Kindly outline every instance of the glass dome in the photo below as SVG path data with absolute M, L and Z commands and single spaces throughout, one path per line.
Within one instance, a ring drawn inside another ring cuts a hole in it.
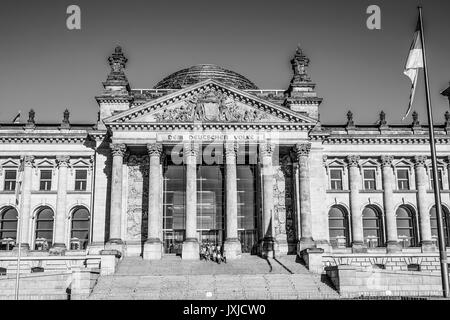
M 154 89 L 180 89 L 208 79 L 213 79 L 230 86 L 240 89 L 258 89 L 256 85 L 245 77 L 237 73 L 212 64 L 202 64 L 194 66 L 173 73 L 157 83 Z

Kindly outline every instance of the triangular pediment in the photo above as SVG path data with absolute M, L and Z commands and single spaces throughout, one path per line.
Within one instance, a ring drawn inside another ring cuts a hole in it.
M 0 167 L 18 167 L 20 163 L 21 162 L 17 159 L 7 158 L 9 159 L 5 159 L 0 165 Z
M 55 162 L 52 160 L 46 159 L 48 158 L 44 158 L 36 161 L 36 166 L 39 167 L 53 167 L 55 166 Z
M 104 120 L 106 125 L 113 124 L 171 123 L 215 123 L 219 124 L 240 123 L 265 124 L 271 123 L 282 124 L 301 124 L 313 127 L 317 121 L 311 118 L 252 95 L 244 91 L 225 85 L 214 80 L 206 80 L 162 97 L 112 116 Z

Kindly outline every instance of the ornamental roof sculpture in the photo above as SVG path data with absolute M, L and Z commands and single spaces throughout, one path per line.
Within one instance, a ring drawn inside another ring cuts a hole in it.
M 291 81 L 291 84 L 303 82 L 311 82 L 311 80 L 307 73 L 306 69 L 309 65 L 310 60 L 303 52 L 299 45 L 298 45 L 294 56 L 292 60 L 291 61 L 292 68 L 294 73 L 294 75 Z

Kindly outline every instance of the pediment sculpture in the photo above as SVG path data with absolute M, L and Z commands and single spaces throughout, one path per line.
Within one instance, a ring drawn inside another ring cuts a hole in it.
M 258 110 L 252 110 L 248 108 L 239 107 L 233 99 L 219 92 L 212 90 L 210 90 L 197 96 L 186 100 L 182 102 L 182 105 L 172 109 L 167 109 L 155 115 L 156 120 L 159 122 L 174 122 L 178 121 L 183 122 L 197 121 L 216 122 L 249 122 L 266 119 L 267 118 L 267 114 Z

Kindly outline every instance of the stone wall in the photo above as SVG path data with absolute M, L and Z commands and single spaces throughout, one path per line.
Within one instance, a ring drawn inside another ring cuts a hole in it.
M 338 265 L 326 268 L 326 273 L 329 278 L 342 297 L 374 296 L 378 295 L 383 296 L 442 296 L 440 272 L 434 272 L 392 271 L 368 267 L 366 268 L 360 268 L 353 266 Z
M 322 259 L 323 267 L 324 268 L 331 266 L 336 266 L 347 265 L 357 267 L 368 267 L 376 265 L 382 266 L 386 270 L 408 271 L 408 267 L 413 268 L 416 264 L 421 271 L 440 271 L 439 257 L 437 253 L 410 253 L 388 254 L 372 254 L 339 254 L 323 255 Z

